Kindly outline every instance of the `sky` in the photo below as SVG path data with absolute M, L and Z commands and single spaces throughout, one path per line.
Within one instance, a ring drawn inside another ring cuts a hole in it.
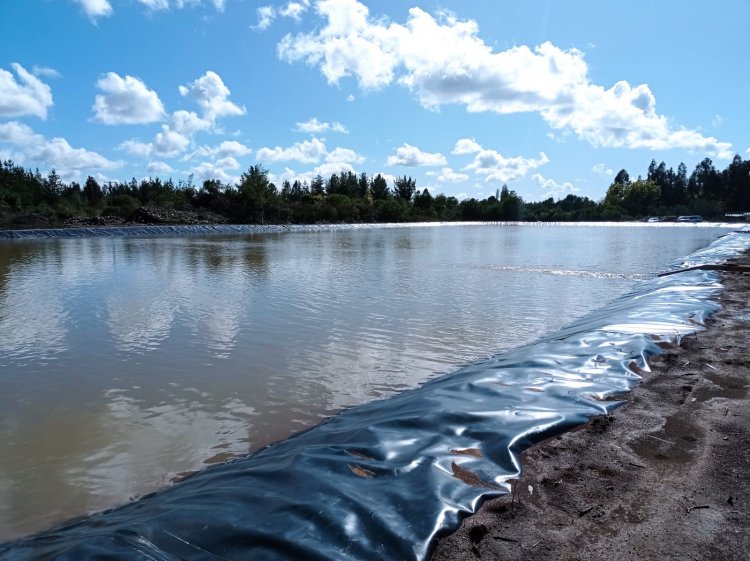
M 505 183 L 528 201 L 565 197 L 570 193 L 600 200 L 619 169 L 645 176 L 651 158 L 675 168 L 683 161 L 690 171 L 707 156 L 722 170 L 736 154 L 750 159 L 750 65 L 750 1 L 722 0 L 709 4 L 695 0 L 604 2 L 597 0 L 419 0 L 376 2 L 369 0 L 0 0 L 0 158 L 46 174 L 53 167 L 65 181 L 85 181 L 88 174 L 102 181 L 159 176 L 201 184 L 207 178 L 234 184 L 249 165 L 262 164 L 276 183 L 346 171 L 416 178 L 418 188 L 460 198 L 487 198 Z

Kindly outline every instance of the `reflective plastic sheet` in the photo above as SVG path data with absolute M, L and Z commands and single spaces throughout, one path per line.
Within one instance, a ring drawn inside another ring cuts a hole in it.
M 268 447 L 247 458 L 211 468 L 175 486 L 122 507 L 94 515 L 38 535 L 0 545 L 0 560 L 82 560 L 86 559 L 171 560 L 421 560 L 429 557 L 435 537 L 456 530 L 463 517 L 475 512 L 485 500 L 509 493 L 509 480 L 520 476 L 519 454 L 530 445 L 588 421 L 589 417 L 609 412 L 623 402 L 606 400 L 628 391 L 648 368 L 648 356 L 661 352 L 659 345 L 700 329 L 707 316 L 718 308 L 716 300 L 721 287 L 717 272 L 694 270 L 646 281 L 634 291 L 550 337 L 465 368 L 394 397 L 349 409 L 308 431 Z M 750 236 L 733 232 L 674 267 L 720 262 L 750 247 Z

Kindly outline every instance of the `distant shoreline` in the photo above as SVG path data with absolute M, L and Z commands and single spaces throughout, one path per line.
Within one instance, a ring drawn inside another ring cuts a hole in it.
M 0 240 L 102 237 L 110 237 L 121 236 L 126 237 L 164 235 L 255 233 L 269 233 L 323 231 L 359 229 L 396 228 L 443 226 L 477 226 L 486 225 L 509 226 L 522 226 L 617 227 L 647 227 L 651 228 L 670 227 L 691 228 L 700 227 L 723 228 L 729 229 L 746 227 L 746 223 L 724 222 L 708 222 L 693 223 L 632 221 L 628 222 L 594 221 L 501 221 L 497 222 L 481 221 L 405 222 L 328 223 L 310 224 L 242 224 L 216 223 L 138 223 L 120 221 L 102 224 L 70 224 L 57 227 L 39 228 L 0 229 Z

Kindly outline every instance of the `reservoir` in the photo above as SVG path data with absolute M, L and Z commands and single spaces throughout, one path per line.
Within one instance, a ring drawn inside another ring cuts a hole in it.
M 72 517 L 121 504 L 168 485 L 199 469 L 247 454 L 319 423 L 342 409 L 389 396 L 486 357 L 532 341 L 596 309 L 669 266 L 670 262 L 707 245 L 729 229 L 703 226 L 623 225 L 438 225 L 389 228 L 359 228 L 269 234 L 145 237 L 117 237 L 0 241 L 0 491 L 0 541 L 35 532 Z

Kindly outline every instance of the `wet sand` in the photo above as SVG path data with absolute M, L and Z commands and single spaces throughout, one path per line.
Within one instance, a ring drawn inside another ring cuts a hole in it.
M 741 272 L 723 273 L 722 309 L 709 319 L 708 330 L 683 338 L 681 344 L 652 359 L 650 371 L 629 396 L 629 403 L 608 416 L 596 418 L 583 428 L 549 440 L 524 452 L 523 473 L 512 495 L 486 503 L 478 513 L 465 521 L 460 530 L 438 542 L 432 561 L 495 560 L 747 560 L 750 553 L 750 377 L 750 274 Z M 733 262 L 750 266 L 750 254 Z

